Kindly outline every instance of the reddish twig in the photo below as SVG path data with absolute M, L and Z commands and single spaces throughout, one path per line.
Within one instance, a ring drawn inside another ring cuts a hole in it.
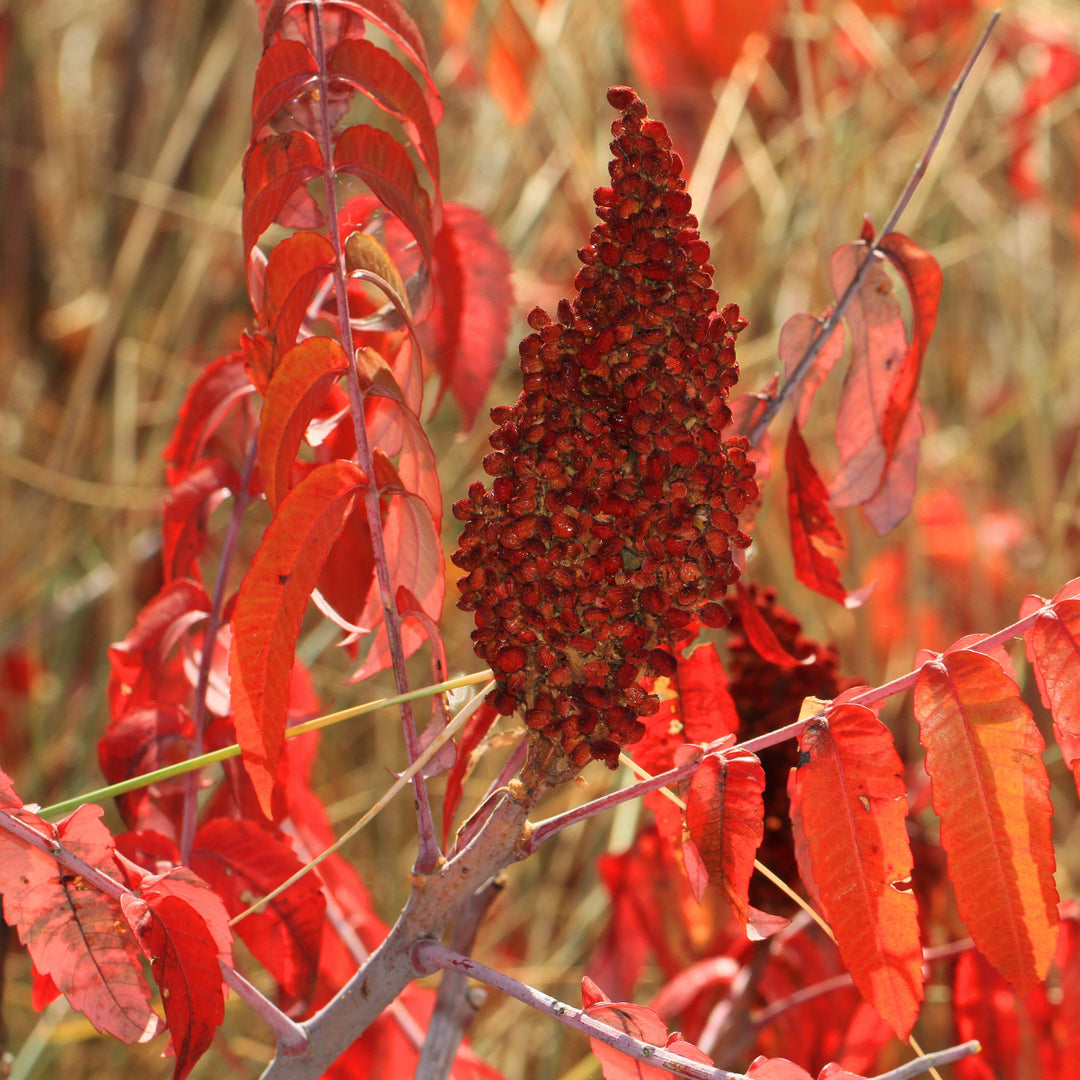
M 564 828 L 622 803 L 689 778 L 701 763 L 699 759 L 671 769 L 535 824 L 530 834 L 530 852 Z M 762 750 L 799 736 L 809 724 L 822 717 L 823 713 L 819 712 L 775 730 L 725 749 L 730 751 L 743 750 L 757 754 Z M 1053 610 L 1053 604 L 1046 604 L 1005 628 L 969 646 L 970 650 L 985 653 L 1005 642 L 1021 635 L 1042 614 Z M 850 699 L 852 703 L 868 707 L 905 691 L 914 686 L 923 664 L 912 671 L 877 688 L 871 689 Z M 707 752 L 716 752 L 711 744 L 703 748 Z
M 334 288 L 338 312 L 340 339 L 349 363 L 347 387 L 357 447 L 357 461 L 369 479 L 364 496 L 375 569 L 383 605 L 383 614 L 398 692 L 404 695 L 409 688 L 401 635 L 401 620 L 396 608 L 381 518 L 379 494 L 374 482 L 374 465 L 365 422 L 364 397 L 361 391 L 349 315 L 348 298 L 343 268 L 344 258 L 338 228 L 338 209 L 332 162 L 329 79 L 323 35 L 321 0 L 315 0 L 313 26 L 315 53 L 321 86 L 319 139 L 326 168 L 323 174 L 329 224 L 328 235 L 335 255 Z M 418 873 L 431 873 L 441 856 L 424 778 L 418 771 L 412 780 L 418 823 L 418 852 L 414 870 Z M 405 703 L 400 706 L 407 757 L 411 765 L 421 751 L 411 704 Z
M 457 971 L 506 993 L 536 1010 L 651 1067 L 664 1069 L 676 1075 L 706 1080 L 747 1080 L 744 1075 L 694 1062 L 661 1047 L 646 1043 L 588 1016 L 585 1011 L 560 1001 L 488 966 L 459 954 L 435 941 L 419 941 L 413 950 L 413 960 L 418 970 L 427 974 L 440 968 Z
M 918 161 L 907 184 L 878 235 L 868 246 L 865 258 L 830 314 L 822 322 L 802 357 L 774 398 L 768 401 L 764 410 L 748 434 L 751 444 L 757 444 L 773 419 L 801 382 L 862 286 L 877 255 L 881 240 L 893 231 L 900 217 L 914 195 L 941 140 L 961 91 L 989 39 L 1000 16 L 1000 12 L 995 12 L 950 91 L 939 122 L 922 157 Z

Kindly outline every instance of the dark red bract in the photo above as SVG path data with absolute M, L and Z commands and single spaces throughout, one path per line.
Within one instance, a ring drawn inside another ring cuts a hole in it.
M 608 100 L 624 114 L 612 124 L 611 186 L 595 191 L 598 224 L 580 255 L 576 300 L 559 302 L 556 322 L 538 307 L 529 314 L 530 335 L 519 345 L 524 389 L 515 406 L 495 408 L 485 471 L 494 478 L 490 491 L 477 481 L 453 510 L 465 526 L 453 562 L 462 569 L 460 608 L 475 612 L 474 649 L 493 667 L 498 685 L 492 701 L 505 715 L 520 710 L 529 728 L 577 767 L 596 757 L 614 767 L 620 748 L 642 736 L 640 717 L 654 713 L 659 702 L 638 684 L 643 676 L 669 674 L 673 666 L 667 652 L 692 636 L 695 620 L 717 627 L 728 621 L 721 600 L 738 575 L 731 550 L 749 544 L 736 515 L 758 495 L 745 439 L 720 437 L 730 417 L 725 401 L 737 378 L 734 337 L 747 324 L 735 304 L 718 311 L 707 242 L 701 241 L 669 134 L 628 87 L 609 90 Z

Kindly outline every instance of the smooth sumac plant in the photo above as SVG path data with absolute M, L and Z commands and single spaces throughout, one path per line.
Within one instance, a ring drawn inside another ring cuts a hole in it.
M 1080 1014 L 1080 912 L 1057 890 L 1047 750 L 1005 644 L 1020 636 L 1064 764 L 1080 787 L 1080 578 L 1024 603 L 1014 624 L 917 655 L 910 672 L 873 688 L 844 672 L 839 649 L 810 637 L 752 560 L 772 492 L 770 424 L 786 408 L 784 507 L 793 577 L 842 612 L 867 598 L 844 584 L 842 508 L 857 508 L 880 536 L 911 513 L 925 425 L 918 390 L 945 282 L 936 258 L 896 229 L 989 30 L 956 83 L 933 139 L 887 225 L 835 249 L 826 269 L 835 300 L 821 316 L 792 313 L 775 343 L 785 380 L 737 395 L 736 341 L 748 318 L 712 286 L 724 251 L 703 239 L 673 136 L 630 86 L 611 87 L 611 161 L 570 297 L 528 313 L 516 403 L 494 407 L 485 474 L 451 503 L 462 531 L 448 548 L 482 671 L 451 681 L 440 626 L 446 594 L 442 494 L 424 401 L 432 375 L 470 428 L 498 372 L 511 318 L 510 261 L 481 213 L 443 198 L 438 127 L 443 109 L 418 25 L 398 0 L 262 0 L 240 233 L 252 322 L 236 349 L 207 364 L 189 388 L 165 452 L 168 493 L 161 511 L 161 586 L 109 653 L 108 722 L 97 745 L 107 789 L 41 809 L 0 772 L 0 884 L 4 917 L 32 958 L 35 1006 L 61 994 L 100 1031 L 131 1044 L 167 1033 L 174 1078 L 194 1072 L 224 1022 L 229 991 L 270 1025 L 277 1044 L 264 1078 L 499 1077 L 464 1041 L 473 1008 L 465 976 L 505 993 L 588 1036 L 606 1080 L 663 1076 L 785 1078 L 902 1077 L 957 1061 L 958 1076 L 986 1076 L 975 1039 L 991 1039 L 996 1063 L 1022 1038 L 1001 1016 L 1011 988 L 1047 1076 L 1070 1074 Z M 377 888 L 339 855 L 329 812 L 310 781 L 321 726 L 389 703 L 372 701 L 326 716 L 296 647 L 307 619 L 334 627 L 354 664 L 353 683 L 392 672 L 407 764 L 386 796 L 410 786 L 417 817 L 409 898 L 390 928 L 373 913 Z M 650 822 L 599 864 L 611 914 L 582 977 L 579 1008 L 470 956 L 510 864 L 527 859 L 566 828 L 641 799 Z M 897 1065 L 942 964 L 956 1021 L 937 1051 Z M 541 799 L 622 767 L 637 778 L 541 819 Z M 885 701 L 908 693 L 924 756 L 916 766 L 880 714 Z M 834 409 L 836 469 L 805 433 L 830 408 L 824 388 L 834 367 L 845 371 Z M 460 814 L 471 770 L 499 741 L 513 744 L 481 800 Z M 650 955 L 661 975 L 650 1004 L 633 1000 Z M 490 684 L 455 713 L 445 693 L 477 681 Z M 122 829 L 109 831 L 99 802 L 112 798 Z M 416 687 L 416 654 L 430 660 L 431 685 Z M 956 902 L 952 923 L 933 923 L 950 895 Z M 432 701 L 423 732 L 413 703 Z M 441 971 L 438 993 L 417 981 Z

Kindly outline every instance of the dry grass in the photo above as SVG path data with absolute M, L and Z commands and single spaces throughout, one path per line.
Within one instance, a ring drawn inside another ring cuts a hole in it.
M 104 643 L 122 636 L 157 585 L 154 539 L 162 481 L 161 454 L 183 393 L 198 366 L 232 345 L 247 318 L 239 255 L 239 164 L 247 136 L 250 83 L 259 49 L 253 12 L 247 2 L 14 2 L 7 8 L 12 34 L 0 110 L 0 647 L 22 647 L 42 666 L 30 699 L 0 728 L 0 766 L 18 773 L 19 790 L 42 804 L 98 785 L 94 748 L 106 721 Z M 1019 104 L 1025 67 L 1037 54 L 978 68 L 902 230 L 938 256 L 947 292 L 922 384 L 928 419 L 921 490 L 953 489 L 979 529 L 978 551 L 1004 567 L 993 588 L 975 560 L 965 608 L 941 601 L 957 584 L 944 580 L 924 531 L 910 521 L 884 541 L 853 516 L 847 581 L 860 584 L 873 558 L 885 548 L 902 548 L 911 566 L 911 600 L 937 606 L 943 641 L 917 640 L 919 623 L 896 628 L 887 652 L 874 647 L 875 599 L 853 615 L 820 601 L 793 580 L 783 519 L 780 462 L 760 520 L 751 571 L 771 583 L 813 632 L 836 638 L 851 670 L 875 682 L 906 669 L 916 645 L 944 644 L 965 631 L 992 630 L 1013 620 L 1020 598 L 1030 589 L 1050 593 L 1077 571 L 1080 282 L 1073 219 L 1080 158 L 1074 88 L 1037 125 L 1036 158 L 1048 195 L 1026 203 L 1017 198 L 1005 176 L 1011 147 L 1007 119 Z M 713 250 L 721 299 L 738 302 L 752 319 L 740 349 L 744 390 L 761 388 L 775 372 L 779 325 L 793 312 L 827 304 L 827 255 L 841 242 L 856 238 L 864 212 L 883 220 L 934 127 L 949 79 L 983 25 L 962 26 L 950 47 L 925 37 L 902 39 L 886 23 L 868 23 L 852 3 L 837 1 L 832 16 L 870 50 L 872 71 L 831 47 L 833 31 L 825 18 L 793 18 L 787 29 L 816 66 L 815 93 L 764 62 L 739 69 L 692 117 L 698 133 L 709 131 L 691 186 Z M 405 3 L 421 19 L 448 111 L 441 132 L 447 197 L 486 210 L 510 250 L 520 305 L 552 307 L 576 269 L 575 252 L 592 226 L 591 190 L 606 179 L 608 113 L 603 90 L 631 79 L 617 0 L 513 0 L 537 54 L 531 115 L 523 125 L 509 125 L 481 76 L 497 0 L 482 0 L 464 46 L 441 54 L 438 0 Z M 592 823 L 512 872 L 479 946 L 485 958 L 575 1002 L 581 970 L 603 922 L 605 898 L 591 867 L 596 854 L 631 834 L 632 812 Z M 59 1010 L 33 1015 L 24 956 L 11 960 L 4 1004 L 12 1048 L 41 1039 L 40 1052 L 23 1051 L 21 1077 L 168 1076 L 155 1048 L 125 1049 Z M 476 1032 L 476 1046 L 514 1080 L 595 1076 L 578 1038 L 523 1014 L 521 1006 L 491 1002 Z M 343 821 L 385 789 L 387 763 L 400 761 L 394 718 L 385 714 L 333 735 L 321 777 L 334 812 Z M 402 899 L 412 831 L 404 799 L 351 848 L 383 915 L 391 919 Z M 255 1076 L 270 1039 L 233 999 L 219 1047 L 192 1074 Z M 433 429 L 449 499 L 477 473 L 485 432 L 458 434 L 448 407 Z M 1080 47 L 1080 14 L 1070 0 L 1010 4 L 998 40 L 1006 40 L 1018 23 L 1051 18 Z M 444 627 L 453 666 L 474 669 L 466 621 L 451 605 Z M 1060 794 L 1058 834 L 1077 851 L 1076 795 Z M 999 551 L 988 512 L 1017 515 L 1017 537 Z M 826 400 L 810 444 L 830 466 Z M 508 359 L 491 401 L 513 400 L 517 368 Z M 346 703 L 336 677 L 344 669 L 332 656 L 322 666 L 327 694 Z M 1060 880 L 1074 895 L 1080 872 L 1075 857 L 1064 859 Z

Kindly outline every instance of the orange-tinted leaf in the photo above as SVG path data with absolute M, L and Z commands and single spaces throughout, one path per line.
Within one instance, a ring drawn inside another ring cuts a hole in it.
M 679 658 L 669 686 L 676 696 L 664 698 L 658 712 L 643 719 L 646 727 L 644 737 L 632 747 L 632 755 L 636 763 L 653 775 L 669 770 L 674 766 L 676 753 L 687 744 L 705 745 L 738 731 L 738 717 L 728 689 L 728 681 L 715 647 L 704 643 L 687 656 Z M 677 847 L 682 829 L 682 819 L 677 807 L 660 792 L 644 795 L 643 802 L 655 815 L 660 832 L 669 843 Z
M 513 303 L 509 259 L 487 219 L 479 211 L 453 203 L 444 204 L 442 227 L 436 235 L 434 245 L 436 302 L 430 317 L 418 330 L 426 352 L 438 369 L 442 380 L 440 395 L 448 390 L 461 410 L 466 428 L 471 427 L 505 356 L 510 311 Z
M 240 588 L 232 620 L 233 646 L 230 658 L 231 696 L 237 739 L 243 751 L 243 760 L 264 812 L 271 817 L 271 795 L 284 734 L 295 645 L 305 609 L 328 552 L 340 532 L 358 491 L 368 483 L 358 466 L 341 460 L 319 466 L 286 495 L 268 529 Z
M 641 78 L 665 97 L 680 101 L 708 95 L 708 88 L 730 75 L 744 48 L 747 38 L 754 34 L 769 36 L 776 16 L 785 9 L 780 0 L 761 0 L 753 4 L 719 0 L 631 0 L 626 4 L 630 57 Z
M 791 655 L 781 644 L 772 628 L 765 619 L 757 605 L 751 597 L 742 582 L 738 581 L 736 585 L 736 601 L 743 632 L 747 640 L 760 657 L 770 663 L 784 668 L 813 663 L 817 657 L 813 654 L 801 660 Z
M 845 344 L 843 323 L 838 323 L 828 340 L 820 350 L 792 396 L 799 428 L 804 428 L 808 420 L 813 399 L 816 392 L 843 353 Z M 788 318 L 781 330 L 778 345 L 778 355 L 785 367 L 785 373 L 788 379 L 801 360 L 820 329 L 823 321 L 832 312 L 830 307 L 820 319 L 806 313 L 798 313 Z
M 1054 725 L 1054 731 L 1068 768 L 1073 771 L 1075 784 L 1080 792 L 1080 598 L 1067 598 L 1055 602 L 1051 610 L 1042 612 L 1025 635 L 1026 643 L 1033 659 L 1044 704 L 1050 709 Z
M 122 915 L 120 902 L 62 868 L 47 854 L 0 829 L 0 879 L 5 921 L 16 928 L 39 973 L 50 976 L 55 985 L 96 1028 L 128 1043 L 143 1042 L 154 1036 L 161 1028 L 160 1018 L 150 1008 L 150 991 L 142 975 L 136 943 Z M 56 837 L 70 852 L 104 873 L 115 873 L 111 835 L 101 821 L 102 807 L 87 803 L 55 828 L 27 811 L 14 811 L 16 816 L 46 837 Z
M 905 421 L 914 404 L 923 358 L 936 322 L 943 281 L 943 274 L 937 261 L 903 234 L 894 232 L 882 237 L 879 248 L 899 271 L 905 282 L 912 305 L 913 319 L 911 342 L 901 367 L 894 374 L 882 421 L 882 439 L 888 455 L 893 457 L 900 442 Z
M 941 836 L 959 912 L 979 949 L 1024 997 L 1045 977 L 1053 956 L 1058 921 L 1048 777 L 1042 759 L 1043 741 L 1015 683 L 992 658 L 970 650 L 957 650 L 920 667 L 913 697 L 935 810 L 941 819 Z
M 252 132 L 257 133 L 285 105 L 293 98 L 299 95 L 318 75 L 318 65 L 310 50 L 303 43 L 293 40 L 283 40 L 274 44 L 264 52 L 257 67 L 254 81 L 252 105 Z
M 150 961 L 151 970 L 160 991 L 175 1057 L 173 1080 L 183 1080 L 212 1043 L 216 1031 L 224 1018 L 224 998 L 217 949 L 202 917 L 191 905 L 174 895 L 154 896 L 142 900 L 126 894 L 123 898 L 124 914 Z
M 329 240 L 320 234 L 306 231 L 294 234 L 276 245 L 271 252 L 266 267 L 262 301 L 259 307 L 260 320 L 272 344 L 271 356 L 264 370 L 260 369 L 260 392 L 266 393 L 266 386 L 282 358 L 295 344 L 315 289 L 333 268 L 335 256 Z
M 210 884 L 223 901 L 229 916 L 234 917 L 303 868 L 302 864 L 279 830 L 250 821 L 218 818 L 207 822 L 196 835 L 191 856 L 191 868 Z M 293 884 L 262 910 L 236 923 L 236 933 L 291 998 L 309 1002 L 316 978 L 326 903 L 317 875 L 308 874 Z
M 806 843 L 797 848 L 801 873 L 808 857 L 808 876 L 815 882 L 817 895 L 835 935 L 842 958 L 858 989 L 904 1039 L 914 1024 L 923 995 L 922 959 L 915 897 L 911 889 L 912 858 L 906 831 L 907 801 L 902 765 L 888 730 L 869 709 L 849 702 L 827 708 L 825 718 L 810 724 L 799 738 L 800 764 L 791 776 L 792 814 Z
M 346 38 L 335 48 L 328 65 L 330 75 L 345 79 L 385 110 L 400 120 L 432 178 L 436 193 L 439 189 L 439 155 L 434 122 L 422 90 L 403 65 L 386 51 L 369 41 L 355 38 Z
M 834 558 L 844 547 L 844 540 L 828 506 L 829 496 L 828 491 L 813 465 L 797 423 L 793 421 L 786 444 L 785 459 L 788 482 L 788 511 L 796 578 L 804 584 L 823 595 L 840 603 L 846 602 L 847 593 L 841 582 Z
M 399 218 L 414 236 L 430 267 L 432 263 L 433 226 L 431 200 L 424 188 L 420 186 L 414 167 L 403 147 L 387 132 L 361 124 L 349 127 L 339 136 L 334 153 L 334 167 L 337 172 L 351 173 L 361 178 L 384 206 Z
M 686 799 L 685 818 L 690 840 L 699 852 L 711 883 L 719 887 L 737 920 L 745 925 L 748 915 L 748 889 L 757 850 L 761 843 L 764 829 L 763 793 L 765 785 L 765 777 L 758 759 L 750 752 L 740 751 L 720 756 L 714 755 L 705 758 L 694 773 Z
M 278 219 L 297 191 L 309 180 L 322 174 L 325 165 L 316 140 L 306 132 L 295 131 L 280 135 L 267 136 L 250 148 L 244 162 L 243 248 L 246 257 L 268 226 Z
M 172 489 L 166 499 L 162 511 L 163 548 L 162 553 L 163 574 L 166 582 L 179 578 L 189 577 L 200 580 L 197 561 L 206 545 L 208 517 L 231 490 L 235 492 L 240 486 L 240 478 L 236 469 L 222 458 L 210 458 L 197 463 Z
M 322 406 L 331 387 L 348 368 L 348 360 L 340 344 L 330 337 L 312 337 L 298 344 L 284 355 L 268 386 L 261 416 L 258 440 L 258 458 L 264 490 L 271 510 L 275 511 L 289 489 L 291 468 L 308 425 Z
M 760 1056 L 752 1062 L 747 1070 L 747 1075 L 755 1080 L 814 1080 L 806 1070 L 785 1058 L 768 1058 Z

